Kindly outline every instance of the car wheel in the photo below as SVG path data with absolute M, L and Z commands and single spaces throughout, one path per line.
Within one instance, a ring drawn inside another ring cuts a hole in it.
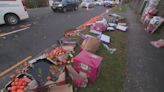
M 66 8 L 63 8 L 63 11 L 64 13 L 68 11 L 67 10 Z
M 56 8 L 55 10 L 52 6 L 51 9 L 55 12 L 56 12 Z
M 78 10 L 78 6 L 75 6 L 74 9 L 75 11 Z
M 55 12 L 56 12 L 56 9 L 51 9 Z
M 17 16 L 14 14 L 8 14 L 5 16 L 5 20 L 6 24 L 11 25 L 15 25 L 19 23 L 19 19 L 18 16 Z

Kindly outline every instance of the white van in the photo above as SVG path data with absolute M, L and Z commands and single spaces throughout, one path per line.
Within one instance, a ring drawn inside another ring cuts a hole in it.
M 0 0 L 0 24 L 5 24 L 5 23 L 10 25 L 14 25 L 18 23 L 19 23 L 20 20 L 23 20 L 29 18 L 28 14 L 25 7 L 24 6 L 23 2 L 21 1 L 23 0 Z

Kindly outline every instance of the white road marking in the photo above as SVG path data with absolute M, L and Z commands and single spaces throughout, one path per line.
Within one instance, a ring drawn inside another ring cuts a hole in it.
M 25 28 L 19 29 L 14 31 L 2 34 L 0 36 L 1 37 L 13 34 L 18 32 L 23 31 L 30 28 L 31 27 L 27 27 Z
M 109 13 L 109 9 L 106 9 L 106 13 Z

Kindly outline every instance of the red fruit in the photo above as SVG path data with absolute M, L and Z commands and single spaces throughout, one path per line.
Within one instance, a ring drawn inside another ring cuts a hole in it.
M 14 91 L 10 91 L 13 92 L 18 92 L 16 90 Z
M 19 82 L 15 81 L 14 84 L 15 86 L 18 85 Z
M 18 86 L 22 86 L 23 84 L 23 82 L 21 81 L 19 81 Z
M 17 78 L 13 81 L 18 82 L 19 80 L 19 78 Z
M 47 79 L 48 81 L 53 79 L 52 78 L 51 76 L 47 76 Z
M 22 78 L 22 82 L 25 82 L 26 81 L 25 78 Z
M 11 91 L 16 91 L 17 89 L 17 87 L 16 86 L 12 86 L 11 89 Z
M 13 82 L 12 81 L 11 86 L 14 86 L 16 84 Z
M 15 92 L 25 92 L 23 91 L 25 90 L 19 89 Z
M 25 82 L 21 85 L 23 86 L 27 86 L 27 82 Z
M 19 86 L 19 89 L 24 89 L 26 87 L 24 86 Z

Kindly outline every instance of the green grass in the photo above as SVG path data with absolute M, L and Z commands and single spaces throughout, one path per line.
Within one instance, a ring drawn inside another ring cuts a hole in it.
M 109 45 L 113 48 L 117 48 L 117 51 L 113 54 L 111 54 L 101 45 L 99 49 L 96 53 L 98 55 L 104 57 L 103 62 L 101 67 L 101 71 L 95 83 L 91 84 L 88 85 L 87 88 L 82 88 L 78 91 L 81 92 L 97 92 L 98 88 L 99 89 L 103 90 L 100 92 L 121 92 L 125 78 L 125 75 L 127 63 L 127 33 L 118 31 L 113 31 L 115 32 L 108 32 L 104 33 L 111 36 L 111 45 Z M 76 49 L 77 52 L 80 52 L 78 51 L 80 50 Z M 87 33 L 89 32 L 84 32 Z
M 117 6 L 113 8 L 112 7 L 112 12 L 119 13 L 125 13 L 127 10 L 125 4 L 122 4 Z
M 164 24 L 162 24 L 153 34 L 152 36 L 154 36 L 152 37 L 157 39 L 155 40 L 162 39 L 160 38 L 164 39 L 164 29 L 163 31 L 164 27 Z

